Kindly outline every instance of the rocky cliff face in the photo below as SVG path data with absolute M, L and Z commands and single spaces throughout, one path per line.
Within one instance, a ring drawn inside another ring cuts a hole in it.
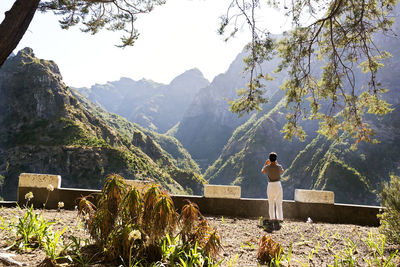
M 184 112 L 199 89 L 206 87 L 209 83 L 198 69 L 193 69 L 185 72 L 177 77 L 169 84 L 165 85 L 146 80 L 134 81 L 128 78 L 122 78 L 118 81 L 112 82 L 102 85 L 97 84 L 89 88 L 77 88 L 76 90 L 85 96 L 91 101 L 97 105 L 104 108 L 108 111 L 118 114 L 126 118 L 130 121 L 136 123 L 148 129 L 163 133 L 170 129 L 181 120 Z
M 232 63 L 226 73 L 218 75 L 209 86 L 200 90 L 191 103 L 185 112 L 183 118 L 172 134 L 179 140 L 201 167 L 204 170 L 216 160 L 227 142 L 236 128 L 246 122 L 250 118 L 250 114 L 241 117 L 229 111 L 228 100 L 236 99 L 237 95 L 236 90 L 245 87 L 249 78 L 242 73 L 244 66 L 243 59 L 247 53 L 242 51 Z M 266 95 L 270 97 L 279 89 L 279 85 L 274 81 L 268 85 Z M 272 72 L 277 65 L 277 61 L 274 60 L 265 66 L 266 70 Z
M 137 106 L 141 105 L 142 102 L 159 93 L 162 84 L 156 83 L 152 81 L 144 79 L 137 81 L 124 77 L 117 81 L 109 82 L 105 84 L 96 84 L 89 88 L 76 88 L 81 94 L 89 99 L 93 103 L 101 107 L 110 112 L 116 113 L 127 118 L 134 111 Z
M 0 174 L 6 178 L 1 193 L 7 199 L 15 199 L 18 176 L 21 172 L 31 172 L 57 174 L 63 176 L 63 186 L 90 188 L 99 188 L 107 174 L 118 173 L 129 179 L 153 179 L 172 192 L 184 193 L 186 188 L 198 193 L 204 180 L 197 174 L 189 169 L 185 171 L 175 166 L 176 159 L 166 152 L 150 137 L 144 134 L 143 137 L 147 142 L 145 147 L 135 146 L 133 139 L 128 138 L 116 130 L 111 124 L 83 105 L 71 92 L 63 82 L 57 66 L 54 62 L 36 58 L 31 49 L 25 48 L 5 63 L 0 71 Z M 173 179 L 173 173 L 178 173 L 177 178 L 179 182 Z
M 190 155 L 176 138 L 155 132 L 147 129 L 137 124 L 130 122 L 126 119 L 116 114 L 110 113 L 98 106 L 94 104 L 82 95 L 73 89 L 71 92 L 85 108 L 89 110 L 95 115 L 117 131 L 125 138 L 134 142 L 137 137 L 141 136 L 144 138 L 151 137 L 159 149 L 163 150 L 161 154 L 168 157 L 173 163 L 177 168 L 193 170 L 198 173 L 200 173 L 199 167 Z
M 152 129 L 163 134 L 170 129 L 181 120 L 185 111 L 192 101 L 196 93 L 201 89 L 209 85 L 209 83 L 198 69 L 193 69 L 185 72 L 174 79 L 169 85 L 163 86 L 160 89 L 161 92 L 145 101 L 135 109 L 135 112 L 132 112 L 128 118 L 129 120 L 137 123 L 149 129 Z

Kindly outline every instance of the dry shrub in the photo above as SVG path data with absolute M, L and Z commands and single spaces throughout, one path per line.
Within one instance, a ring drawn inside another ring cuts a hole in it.
M 259 247 L 257 253 L 257 260 L 262 264 L 268 264 L 276 257 L 280 254 L 281 250 L 281 245 L 273 240 L 269 237 L 265 235 L 260 239 L 259 243 Z
M 78 204 L 78 209 L 79 213 L 78 213 L 83 220 L 91 236 L 93 237 L 97 236 L 97 229 L 94 227 L 95 225 L 93 221 L 95 217 L 94 215 L 96 211 L 96 206 L 90 201 L 89 201 L 87 197 L 81 197 Z

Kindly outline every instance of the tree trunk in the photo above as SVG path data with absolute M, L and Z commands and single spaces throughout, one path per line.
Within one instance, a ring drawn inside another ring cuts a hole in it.
M 31 22 L 34 15 L 39 4 L 40 0 L 16 0 L 11 9 L 5 13 L 5 17 L 3 21 L 0 25 L 0 68 L 5 61 L 12 52 L 16 47 L 22 38 Z

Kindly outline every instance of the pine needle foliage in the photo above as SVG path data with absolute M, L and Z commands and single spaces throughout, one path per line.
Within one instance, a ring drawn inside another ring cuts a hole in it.
M 221 247 L 220 238 L 216 230 L 210 227 L 208 221 L 204 219 L 196 205 L 190 202 L 184 206 L 180 215 L 175 210 L 173 201 L 169 194 L 161 189 L 158 185 L 150 185 L 143 193 L 136 188 L 128 186 L 121 176 L 114 174 L 107 177 L 103 189 L 98 198 L 97 207 L 86 198 L 82 198 L 79 203 L 79 214 L 83 216 L 85 224 L 91 236 L 96 243 L 100 252 L 102 252 L 106 261 L 127 263 L 131 264 L 140 261 L 140 264 L 148 264 L 162 260 L 163 256 L 162 245 L 166 238 L 175 235 L 185 237 L 181 247 L 188 248 L 198 246 L 206 255 L 215 256 Z M 181 225 L 181 229 L 176 228 Z
M 399 0 L 313 0 L 271 1 L 249 0 L 238 1 L 232 0 L 225 14 L 221 19 L 219 34 L 227 36 L 226 40 L 231 38 L 246 24 L 251 32 L 251 41 L 247 46 L 248 55 L 244 60 L 245 66 L 244 71 L 249 77 L 248 87 L 238 90 L 238 98 L 230 102 L 231 111 L 240 115 L 256 110 L 261 110 L 263 104 L 268 101 L 266 94 L 272 76 L 263 71 L 263 64 L 279 56 L 280 62 L 272 75 L 284 71 L 287 78 L 280 86 L 285 93 L 287 110 L 286 123 L 282 131 L 288 139 L 296 137 L 303 141 L 306 135 L 301 123 L 303 119 L 316 120 L 320 122 L 319 133 L 331 139 L 340 139 L 342 133 L 355 140 L 354 147 L 360 142 L 377 142 L 372 138 L 375 132 L 368 123 L 366 118 L 366 114 L 383 115 L 391 112 L 392 108 L 383 96 L 387 89 L 377 78 L 383 67 L 386 60 L 391 57 L 390 53 L 381 49 L 379 41 L 383 35 L 396 36 L 393 27 L 395 19 L 395 10 Z M 269 23 L 265 28 L 260 22 L 265 15 L 264 8 L 272 8 L 283 13 L 291 24 L 291 29 L 283 34 L 278 41 L 270 32 Z
M 132 46 L 139 36 L 138 30 L 134 27 L 138 15 L 149 13 L 156 7 L 164 4 L 166 0 L 145 0 L 141 1 L 125 0 L 76 0 L 72 1 L 68 0 L 45 0 L 40 2 L 39 9 L 43 12 L 52 11 L 57 15 L 61 15 L 62 19 L 59 21 L 61 28 L 66 29 L 78 25 L 82 26 L 81 31 L 95 34 L 104 29 L 111 31 L 121 31 L 126 33 L 121 38 L 121 43 L 118 47 Z

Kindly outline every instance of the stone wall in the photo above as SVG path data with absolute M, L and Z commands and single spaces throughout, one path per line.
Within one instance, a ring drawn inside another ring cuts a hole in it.
M 305 202 L 283 200 L 283 207 L 284 219 L 307 221 L 308 216 L 315 222 L 376 226 L 380 225 L 376 215 L 381 212 L 382 207 L 372 206 L 349 205 L 333 203 L 328 202 L 324 199 L 320 200 L 314 196 L 320 194 L 313 191 L 312 196 Z M 241 217 L 248 218 L 257 218 L 261 216 L 268 218 L 268 199 L 235 198 L 231 197 L 227 198 L 198 196 L 172 195 L 175 207 L 179 210 L 189 200 L 197 204 L 204 215 Z M 41 181 L 41 186 L 34 185 L 30 186 L 24 183 L 18 189 L 18 201 L 19 205 L 26 205 L 25 195 L 31 191 L 35 197 L 29 202 L 38 208 L 42 208 L 44 203 L 46 203 L 46 208 L 54 209 L 58 207 L 58 202 L 64 202 L 64 209 L 74 209 L 78 204 L 80 198 L 89 196 L 94 203 L 96 196 L 100 191 L 96 190 L 78 189 L 55 187 L 53 191 L 48 191 L 46 183 Z M 214 193 L 219 189 L 213 186 Z M 5 206 L 11 203 L 0 204 Z M 327 195 L 324 193 L 320 193 L 323 196 Z M 227 189 L 220 187 L 224 190 Z

